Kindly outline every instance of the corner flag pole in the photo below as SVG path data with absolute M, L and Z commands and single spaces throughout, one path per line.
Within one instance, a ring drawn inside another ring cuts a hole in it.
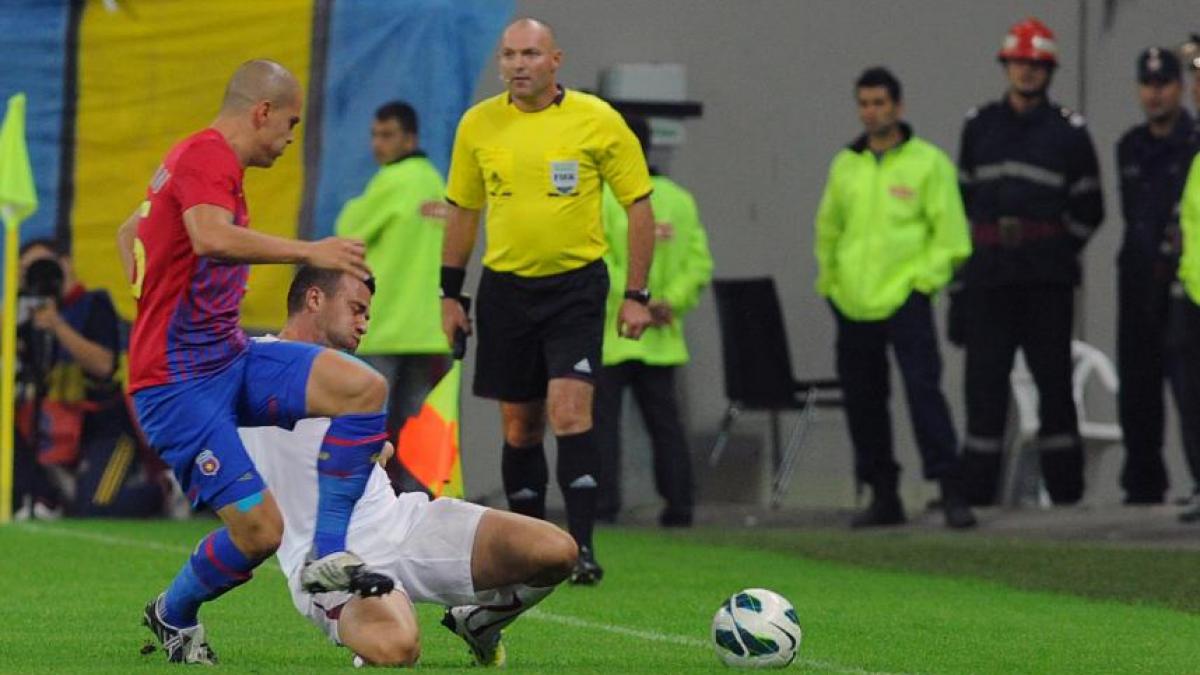
M 37 210 L 37 200 L 25 137 L 25 94 L 17 93 L 8 100 L 7 111 L 0 129 L 0 215 L 3 219 L 5 232 L 4 245 L 4 284 L 2 329 L 0 333 L 0 524 L 9 523 L 12 514 L 14 442 L 15 421 L 16 307 L 18 264 L 19 230 L 20 222 Z
M 0 524 L 9 523 L 12 514 L 15 410 L 15 352 L 16 330 L 16 296 L 19 236 L 19 221 L 10 205 L 4 204 L 0 209 L 4 219 L 5 235 L 3 323 L 0 339 L 0 426 Z

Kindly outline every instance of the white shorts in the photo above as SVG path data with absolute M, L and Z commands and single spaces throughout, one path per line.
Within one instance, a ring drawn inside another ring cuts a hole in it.
M 436 603 L 447 607 L 491 602 L 495 591 L 477 594 L 472 581 L 471 562 L 474 541 L 479 522 L 487 508 L 461 500 L 442 498 L 431 501 L 418 499 L 421 495 L 411 493 L 400 496 L 394 507 L 407 513 L 390 522 L 411 521 L 411 527 L 404 531 L 400 528 L 380 529 L 369 546 L 352 548 L 373 570 L 387 574 L 396 580 L 396 590 L 405 592 L 411 601 Z M 287 579 L 295 607 L 333 641 L 340 644 L 337 624 L 343 607 L 354 595 L 344 591 L 310 594 L 301 590 L 298 570 Z

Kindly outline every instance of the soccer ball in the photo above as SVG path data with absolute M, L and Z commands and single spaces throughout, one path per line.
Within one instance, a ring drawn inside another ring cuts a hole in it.
M 735 594 L 724 602 L 715 614 L 712 625 L 712 637 L 718 658 L 728 666 L 757 668 L 786 667 L 795 659 L 801 641 L 802 633 L 796 612 L 791 604 L 778 594 L 766 589 L 746 589 Z

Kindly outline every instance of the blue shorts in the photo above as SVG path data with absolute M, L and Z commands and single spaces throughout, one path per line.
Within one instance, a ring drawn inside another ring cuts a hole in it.
M 247 453 L 238 434 L 238 427 L 275 426 L 291 429 L 298 420 L 306 416 L 306 390 L 312 363 L 323 348 L 310 344 L 281 341 L 251 341 L 246 349 L 222 370 L 208 377 L 151 387 L 134 393 L 133 398 L 139 422 L 150 443 L 170 467 L 193 506 L 206 505 L 214 511 L 265 489 L 265 484 Z

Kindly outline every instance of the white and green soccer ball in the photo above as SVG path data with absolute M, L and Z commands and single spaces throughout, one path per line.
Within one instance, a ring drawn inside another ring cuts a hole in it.
M 754 588 L 738 592 L 724 602 L 713 617 L 712 636 L 717 657 L 728 666 L 748 668 L 782 668 L 792 663 L 799 649 L 802 633 L 797 615 L 791 603 L 774 591 Z

